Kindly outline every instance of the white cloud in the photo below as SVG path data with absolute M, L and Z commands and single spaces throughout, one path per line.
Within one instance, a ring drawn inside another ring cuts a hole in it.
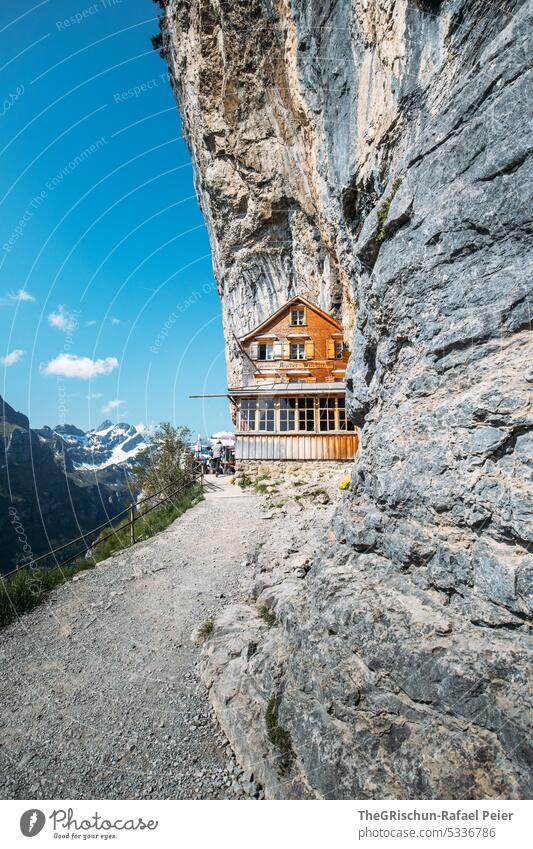
M 7 306 L 15 302 L 35 302 L 36 298 L 27 291 L 20 288 L 17 292 L 10 292 L 7 297 L 0 298 L 0 306 Z
M 10 293 L 9 297 L 13 300 L 19 301 L 34 302 L 36 301 L 36 298 L 30 294 L 30 293 L 23 289 L 19 289 L 17 293 Z
M 23 357 L 25 352 L 20 349 L 15 349 L 2 358 L 0 358 L 0 362 L 5 366 L 11 366 L 17 363 Z
M 98 323 L 97 322 L 96 320 L 89 320 L 85 322 L 85 326 L 87 327 L 94 326 Z
M 41 367 L 41 372 L 46 375 L 56 375 L 71 378 L 89 379 L 99 375 L 106 375 L 111 373 L 119 364 L 118 360 L 114 357 L 109 357 L 102 359 L 93 360 L 88 357 L 83 357 L 76 355 L 64 353 L 59 355 L 45 365 Z
M 120 399 L 114 399 L 106 403 L 102 408 L 102 413 L 109 413 L 121 406 L 125 402 Z
M 99 399 L 103 397 L 103 393 L 99 393 L 95 392 L 94 393 L 90 393 L 86 396 L 88 400 L 92 400 Z
M 110 320 L 112 325 L 117 325 L 121 324 L 121 319 L 120 319 L 116 317 L 111 317 Z
M 77 320 L 74 315 L 70 314 L 66 309 L 64 305 L 59 305 L 56 312 L 53 312 L 48 315 L 48 322 L 51 327 L 54 327 L 65 333 L 72 333 L 76 328 L 78 324 Z

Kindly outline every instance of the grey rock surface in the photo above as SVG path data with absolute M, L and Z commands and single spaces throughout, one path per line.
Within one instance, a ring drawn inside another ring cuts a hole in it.
M 267 632 L 247 608 L 226 617 L 209 642 L 206 675 L 220 720 L 271 796 L 450 798 L 521 797 L 532 793 L 528 689 L 532 579 L 530 251 L 531 165 L 530 65 L 527 60 L 533 3 L 516 0 L 494 5 L 477 0 L 367 2 L 363 0 L 253 0 L 247 3 L 169 0 L 163 25 L 164 46 L 195 165 L 198 192 L 209 228 L 224 315 L 230 385 L 241 380 L 245 369 L 234 340 L 296 292 L 304 292 L 340 316 L 348 333 L 355 324 L 348 376 L 349 410 L 363 432 L 349 492 L 316 545 L 314 564 L 304 579 L 287 576 L 265 588 L 279 625 Z M 265 711 L 273 698 L 273 711 L 292 741 L 292 770 L 279 775 L 279 754 L 265 736 Z M 234 718 L 235 703 L 246 720 L 239 733 Z

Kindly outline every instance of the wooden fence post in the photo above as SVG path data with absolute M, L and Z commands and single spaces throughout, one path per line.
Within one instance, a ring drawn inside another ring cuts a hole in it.
M 130 530 L 130 543 L 132 546 L 135 542 L 135 531 L 134 524 L 135 518 L 134 514 L 135 510 L 135 505 L 131 504 L 129 508 L 129 512 Z

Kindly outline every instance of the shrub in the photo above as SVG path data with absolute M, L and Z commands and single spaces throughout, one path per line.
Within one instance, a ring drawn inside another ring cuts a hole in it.
M 377 216 L 378 230 L 374 240 L 376 247 L 380 245 L 387 239 L 388 235 L 385 228 L 385 224 L 393 198 L 400 187 L 402 183 L 402 178 L 396 178 L 393 182 L 391 192 L 377 211 Z
M 214 629 L 214 624 L 213 620 L 208 620 L 201 625 L 200 629 L 199 627 L 198 633 L 199 637 L 204 640 L 208 638 L 212 633 Z
M 264 605 L 259 608 L 259 615 L 263 620 L 269 627 L 273 627 L 276 623 L 276 615 L 266 606 Z
M 268 739 L 278 751 L 279 757 L 278 770 L 280 775 L 285 775 L 290 772 L 294 762 L 295 756 L 290 735 L 288 731 L 278 724 L 278 700 L 274 695 L 268 702 L 265 716 Z

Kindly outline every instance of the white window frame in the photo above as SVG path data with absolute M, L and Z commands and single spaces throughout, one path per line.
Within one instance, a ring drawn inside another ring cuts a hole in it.
M 306 316 L 304 307 L 291 307 L 290 314 L 290 326 L 295 327 L 300 327 L 306 325 Z M 293 321 L 293 315 L 294 313 L 301 314 L 301 320 Z
M 257 351 L 258 355 L 257 359 L 262 362 L 274 360 L 273 351 L 274 345 L 270 342 L 262 342 L 258 344 Z M 264 357 L 260 357 L 261 348 L 264 348 L 267 355 Z M 267 354 L 270 353 L 270 356 Z

